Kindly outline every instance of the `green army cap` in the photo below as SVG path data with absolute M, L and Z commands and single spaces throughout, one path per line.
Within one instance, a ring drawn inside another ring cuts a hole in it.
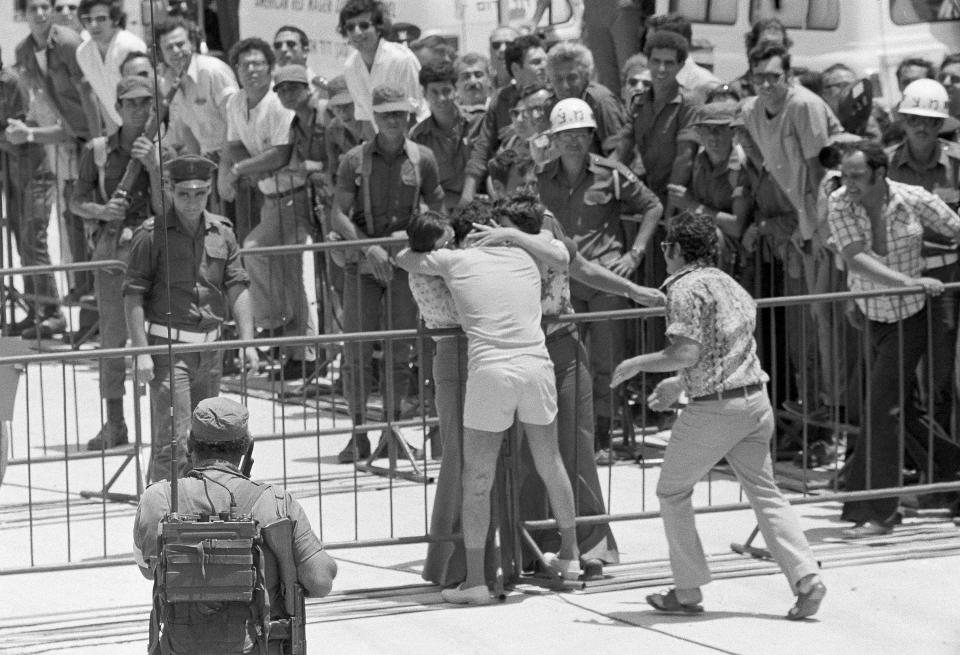
M 397 87 L 390 85 L 377 85 L 372 92 L 372 108 L 374 113 L 382 113 L 398 111 L 414 112 L 414 108 L 409 98 L 403 90 Z
M 117 100 L 150 97 L 154 97 L 154 89 L 152 81 L 147 78 L 139 76 L 127 76 L 120 80 L 117 85 Z
M 279 86 L 285 83 L 295 83 L 304 85 L 309 87 L 310 82 L 306 68 L 298 64 L 292 64 L 278 68 L 275 72 L 273 88 L 275 92 Z
M 353 99 L 348 90 L 347 84 L 344 76 L 340 75 L 335 77 L 328 82 L 327 87 L 328 97 L 329 95 L 328 105 L 334 106 L 337 105 L 344 105 L 353 103 Z
M 240 441 L 248 435 L 248 410 L 242 405 L 232 400 L 222 397 L 214 397 L 201 400 L 193 412 L 191 420 L 191 435 L 194 441 L 202 443 L 219 443 Z
M 212 161 L 199 155 L 187 154 L 176 158 L 168 163 L 168 174 L 175 187 L 196 189 L 210 187 L 213 173 L 218 166 Z
M 734 121 L 737 115 L 738 103 L 732 100 L 715 102 L 702 105 L 699 109 L 693 122 L 693 126 L 712 125 L 725 125 L 730 126 Z

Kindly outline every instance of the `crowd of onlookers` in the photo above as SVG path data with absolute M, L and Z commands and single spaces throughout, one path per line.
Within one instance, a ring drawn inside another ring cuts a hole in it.
M 240 39 L 222 59 L 201 53 L 196 26 L 180 16 L 156 23 L 154 50 L 124 28 L 124 16 L 115 0 L 26 0 L 28 34 L 0 75 L 0 106 L 10 226 L 23 266 L 49 263 L 46 239 L 52 208 L 58 208 L 64 262 L 88 260 L 99 219 L 80 208 L 84 202 L 107 203 L 122 171 L 100 154 L 124 122 L 121 109 L 136 93 L 117 94 L 131 76 L 156 81 L 155 105 L 168 105 L 159 129 L 161 160 L 185 153 L 199 154 L 217 164 L 209 210 L 229 217 L 244 248 L 398 236 L 423 206 L 440 211 L 462 210 L 478 197 L 534 191 L 585 261 L 642 287 L 659 287 L 666 275 L 661 249 L 664 219 L 681 210 L 711 216 L 721 237 L 719 265 L 758 298 L 902 285 L 914 280 L 958 281 L 957 241 L 950 226 L 924 232 L 923 249 L 900 254 L 895 211 L 875 210 L 837 190 L 852 187 L 849 143 L 865 138 L 886 148 L 882 163 L 859 151 L 874 178 L 920 186 L 957 210 L 960 145 L 955 140 L 960 114 L 960 52 L 936 63 L 909 57 L 896 69 L 902 102 L 888 107 L 875 98 L 870 81 L 840 61 L 820 72 L 790 65 L 791 35 L 778 19 L 760 19 L 746 36 L 745 73 L 726 81 L 694 62 L 691 21 L 678 14 L 641 17 L 632 53 L 614 52 L 598 38 L 556 44 L 504 25 L 491 32 L 488 53 L 458 52 L 439 36 L 400 42 L 381 1 L 349 0 L 340 11 L 339 30 L 353 48 L 340 75 L 326 81 L 308 69 L 309 33 L 297 25 L 280 28 L 271 43 L 255 38 Z M 390 248 L 376 243 L 317 259 L 316 273 L 323 281 L 319 312 L 311 309 L 316 291 L 303 283 L 303 257 L 245 256 L 255 325 L 262 334 L 307 335 L 416 327 L 418 309 Z M 862 399 L 893 401 L 894 380 L 875 388 L 842 308 L 824 303 L 767 311 L 761 319 L 761 346 L 766 368 L 776 367 L 771 393 L 791 411 L 813 421 L 869 425 Z M 957 317 L 955 294 L 947 293 L 918 304 L 930 314 L 931 357 L 917 355 L 928 371 L 917 382 L 911 369 L 898 395 L 918 398 L 941 440 L 918 439 L 906 465 L 925 470 L 924 444 L 935 443 L 936 477 L 953 480 L 957 469 L 953 443 Z M 656 347 L 660 330 L 638 330 L 623 320 L 582 326 L 593 386 L 594 446 L 598 463 L 610 464 L 619 456 L 612 439 L 624 400 L 608 387 L 614 365 L 635 350 Z M 409 367 L 419 365 L 429 383 L 429 354 L 401 341 L 385 347 L 393 371 L 379 372 L 373 344 L 346 344 L 342 354 L 343 388 L 355 423 L 365 423 L 366 398 L 376 380 L 391 399 L 384 409 L 399 417 L 404 393 L 417 393 Z M 52 337 L 68 330 L 61 303 L 82 303 L 80 339 L 93 330 L 90 309 L 121 302 L 114 296 L 91 299 L 95 276 L 77 272 L 62 290 L 51 274 L 24 278 L 29 313 L 4 328 L 27 339 Z M 579 312 L 627 309 L 635 298 L 630 287 L 618 295 L 572 279 L 569 310 Z M 286 348 L 273 375 L 284 380 L 311 378 L 323 370 L 328 354 L 309 346 Z M 124 443 L 121 382 L 101 391 L 114 408 L 93 447 Z M 913 314 L 895 300 L 884 312 L 868 301 L 851 308 L 852 322 L 898 325 Z M 154 211 L 145 199 L 114 230 L 121 247 Z M 341 462 L 368 456 L 371 446 L 364 435 L 343 449 Z M 842 226 L 840 200 L 867 208 L 847 211 L 857 218 Z M 909 276 L 906 280 L 883 275 L 871 262 Z M 824 464 L 834 455 L 828 442 L 814 457 Z

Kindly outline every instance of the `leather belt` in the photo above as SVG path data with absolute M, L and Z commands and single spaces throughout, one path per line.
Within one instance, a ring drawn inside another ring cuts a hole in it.
M 925 270 L 929 270 L 946 266 L 956 263 L 960 259 L 960 255 L 953 253 L 940 255 L 928 256 L 924 256 L 924 266 Z
M 182 329 L 172 328 L 168 328 L 164 325 L 153 323 L 147 323 L 147 333 L 151 335 L 175 341 L 187 343 L 204 343 L 217 341 L 220 335 L 220 330 L 219 328 L 206 332 L 191 331 Z
M 752 384 L 690 398 L 690 402 L 701 401 L 716 401 L 733 398 L 745 397 L 757 392 L 762 391 L 764 387 L 764 383 L 756 383 Z
M 301 185 L 284 191 L 280 191 L 272 193 L 263 193 L 263 197 L 269 199 L 275 199 L 292 196 L 300 192 L 305 192 L 306 187 Z

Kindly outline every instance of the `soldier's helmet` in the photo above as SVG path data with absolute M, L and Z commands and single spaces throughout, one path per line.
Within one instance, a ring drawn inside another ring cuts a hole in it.
M 898 107 L 899 113 L 938 118 L 949 118 L 948 108 L 949 100 L 945 87 L 940 83 L 930 79 L 921 79 L 911 82 L 904 90 L 902 99 Z
M 553 108 L 550 115 L 551 133 L 556 134 L 563 131 L 586 128 L 596 129 L 597 125 L 591 107 L 584 101 L 577 98 L 570 98 L 559 101 Z

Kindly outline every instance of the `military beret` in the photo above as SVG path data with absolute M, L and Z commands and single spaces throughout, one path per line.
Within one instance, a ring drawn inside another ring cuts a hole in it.
M 409 98 L 402 89 L 389 85 L 379 85 L 373 89 L 372 98 L 373 112 L 380 113 L 399 111 L 413 112 L 414 108 Z
M 191 183 L 189 188 L 201 188 L 209 185 L 213 172 L 218 166 L 212 161 L 199 155 L 187 154 L 176 158 L 168 163 L 168 175 L 174 184 Z
M 310 82 L 306 68 L 298 64 L 292 64 L 278 68 L 275 72 L 273 88 L 275 91 L 282 83 L 297 83 L 309 86 Z
M 223 397 L 215 397 L 201 400 L 193 412 L 191 422 L 191 435 L 194 441 L 204 443 L 218 443 L 240 441 L 248 435 L 248 411 L 243 405 Z
M 117 85 L 117 99 L 120 100 L 154 96 L 154 89 L 152 81 L 147 78 L 139 76 L 127 76 L 120 80 Z
M 335 77 L 328 82 L 327 89 L 329 98 L 328 105 L 343 105 L 353 103 L 353 99 L 348 90 L 347 84 L 344 76 L 340 75 Z

